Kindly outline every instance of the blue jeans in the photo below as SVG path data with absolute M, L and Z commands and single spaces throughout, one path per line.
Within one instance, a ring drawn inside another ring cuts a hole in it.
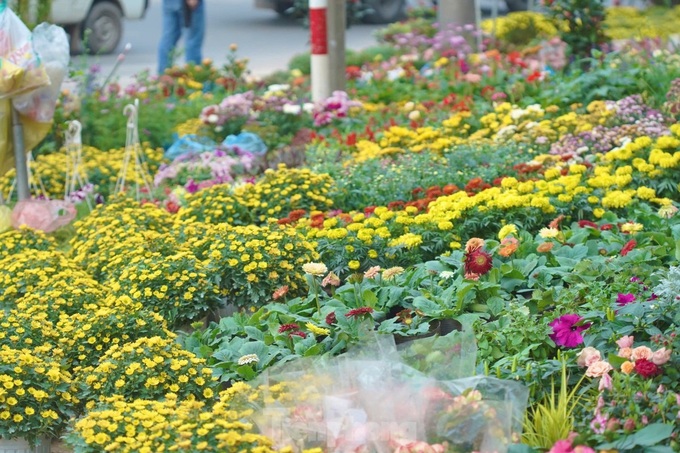
M 183 0 L 163 0 L 163 11 L 162 34 L 158 49 L 158 75 L 163 74 L 166 68 L 170 66 L 171 57 L 182 34 L 182 29 L 184 25 Z M 185 58 L 187 63 L 201 64 L 202 58 L 202 46 L 205 29 L 205 0 L 200 0 L 198 6 L 192 11 L 190 24 L 185 37 Z

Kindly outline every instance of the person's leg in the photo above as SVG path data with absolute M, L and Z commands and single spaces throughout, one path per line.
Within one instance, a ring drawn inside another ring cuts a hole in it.
M 169 65 L 171 55 L 175 48 L 181 36 L 182 22 L 182 0 L 163 0 L 163 5 L 162 34 L 158 49 L 158 74 L 162 75 Z
M 205 0 L 200 0 L 198 6 L 193 10 L 191 18 L 191 23 L 186 36 L 186 63 L 202 64 L 202 46 L 204 38 L 205 28 Z

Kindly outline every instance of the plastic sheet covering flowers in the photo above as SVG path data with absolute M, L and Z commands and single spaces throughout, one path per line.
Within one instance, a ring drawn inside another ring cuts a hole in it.
M 528 393 L 521 384 L 483 376 L 459 377 L 474 374 L 475 349 L 472 337 L 460 332 L 453 332 L 447 336 L 413 341 L 396 348 L 393 337 L 372 334 L 360 348 L 334 358 L 302 359 L 273 368 L 259 379 L 260 398 L 252 402 L 257 408 L 252 416 L 261 432 L 274 440 L 276 448 L 289 447 L 294 453 L 314 448 L 329 452 L 505 452 L 514 434 L 519 433 Z M 424 346 L 429 349 L 429 355 L 418 350 Z

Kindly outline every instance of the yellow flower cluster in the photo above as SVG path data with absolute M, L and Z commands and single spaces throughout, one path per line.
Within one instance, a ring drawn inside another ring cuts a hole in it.
M 20 350 L 2 346 L 0 350 L 0 430 L 4 437 L 11 434 L 12 437 L 27 437 L 54 436 L 65 425 L 69 408 L 77 402 L 71 376 L 62 370 L 58 362 L 41 358 L 27 349 Z
M 604 25 L 605 34 L 610 38 L 615 40 L 653 38 L 666 38 L 677 33 L 677 22 L 680 18 L 680 7 L 660 10 L 656 8 L 644 9 L 622 6 L 607 9 Z M 481 27 L 486 33 L 495 33 L 498 38 L 507 42 L 520 45 L 528 44 L 532 41 L 557 36 L 559 26 L 541 13 L 533 12 L 516 12 L 497 19 L 495 25 L 492 19 L 483 20 Z
M 82 150 L 82 163 L 79 169 L 81 178 L 95 185 L 95 191 L 106 196 L 111 192 L 123 167 L 125 148 L 115 149 L 104 151 L 85 145 Z M 66 168 L 68 167 L 66 149 L 48 154 L 40 155 L 30 162 L 31 182 L 32 186 L 44 188 L 44 195 L 54 198 L 63 198 L 65 193 Z M 163 160 L 163 150 L 147 148 L 142 151 L 145 159 L 143 165 L 147 175 L 154 175 Z M 12 169 L 3 176 L 0 176 L 0 192 L 3 196 L 8 197 L 16 171 Z M 134 169 L 134 165 L 129 165 L 125 180 L 131 185 L 144 183 Z
M 59 333 L 58 344 L 62 350 L 69 366 L 77 374 L 81 367 L 95 366 L 101 357 L 111 346 L 124 344 L 139 338 L 156 336 L 170 339 L 174 339 L 175 335 L 167 329 L 167 324 L 163 317 L 144 308 L 142 304 L 133 302 L 128 298 L 116 299 L 111 295 L 101 302 L 103 307 L 69 316 L 62 315 L 56 325 L 56 329 Z
M 192 118 L 178 125 L 175 129 L 179 137 L 187 135 L 193 135 L 198 134 L 204 126 L 204 124 L 202 120 L 198 118 Z
M 82 272 L 77 265 L 61 252 L 53 251 L 44 251 L 28 249 L 22 253 L 14 255 L 9 255 L 0 261 L 0 306 L 7 308 L 13 308 L 19 299 L 26 295 L 31 293 L 40 285 L 53 281 L 56 276 L 65 272 L 77 275 Z
M 222 399 L 211 406 L 203 402 L 194 400 L 182 400 L 172 397 L 160 401 L 139 399 L 129 402 L 116 398 L 108 398 L 95 410 L 90 411 L 86 416 L 77 421 L 71 439 L 83 452 L 146 453 L 181 451 L 212 452 L 240 451 L 258 453 L 273 453 L 272 441 L 264 436 L 256 433 L 252 424 L 243 420 L 251 414 L 251 410 L 234 409 L 227 400 Z
M 204 360 L 185 350 L 171 337 L 141 337 L 133 343 L 114 344 L 101 356 L 96 367 L 87 367 L 82 369 L 78 379 L 84 384 L 84 399 L 89 409 L 93 408 L 97 401 L 102 401 L 107 397 L 114 395 L 122 395 L 127 402 L 137 399 L 161 399 L 169 393 L 185 399 L 191 397 L 201 399 L 212 397 L 216 378 L 212 377 L 212 370 L 206 366 Z
M 39 250 L 46 250 L 53 249 L 56 245 L 54 239 L 43 232 L 24 227 L 17 229 L 11 229 L 4 232 L 0 232 L 0 259 L 4 258 L 9 255 L 19 254 L 28 249 Z
M 245 204 L 249 207 L 256 222 L 263 223 L 270 218 L 278 219 L 285 216 L 291 211 L 299 209 L 310 211 L 329 209 L 332 205 L 332 200 L 327 196 L 334 180 L 327 174 L 317 174 L 306 168 L 289 168 L 284 164 L 279 164 L 278 169 L 267 169 L 262 178 L 255 183 L 235 188 L 234 193 L 236 197 L 244 200 Z
M 299 294 L 304 287 L 304 276 L 301 271 L 302 265 L 318 259 L 314 244 L 305 239 L 303 235 L 293 227 L 274 224 L 266 226 L 230 226 L 226 224 L 216 225 L 210 232 L 210 244 L 205 252 L 208 268 L 220 275 L 220 285 L 229 302 L 241 306 L 250 306 L 270 302 L 275 289 L 288 285 L 290 294 Z

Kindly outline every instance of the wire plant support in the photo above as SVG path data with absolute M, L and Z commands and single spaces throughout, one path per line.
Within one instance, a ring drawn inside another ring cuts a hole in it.
M 129 104 L 124 107 L 123 114 L 128 117 L 126 135 L 126 144 L 122 167 L 117 180 L 114 191 L 115 194 L 126 192 L 126 184 L 129 183 L 128 178 L 132 175 L 133 183 L 135 187 L 135 198 L 140 201 L 142 192 L 151 193 L 151 178 L 147 170 L 143 164 L 142 151 L 139 139 L 138 126 L 138 116 L 139 100 L 135 99 L 134 104 Z
M 66 171 L 64 197 L 65 200 L 72 200 L 77 191 L 86 189 L 89 185 L 88 176 L 83 176 L 84 172 L 81 171 L 82 159 L 82 137 L 81 139 L 82 126 L 80 122 L 76 120 L 71 120 L 68 124 L 65 134 L 66 164 Z M 90 211 L 92 210 L 92 204 L 90 198 L 86 196 L 85 200 Z

